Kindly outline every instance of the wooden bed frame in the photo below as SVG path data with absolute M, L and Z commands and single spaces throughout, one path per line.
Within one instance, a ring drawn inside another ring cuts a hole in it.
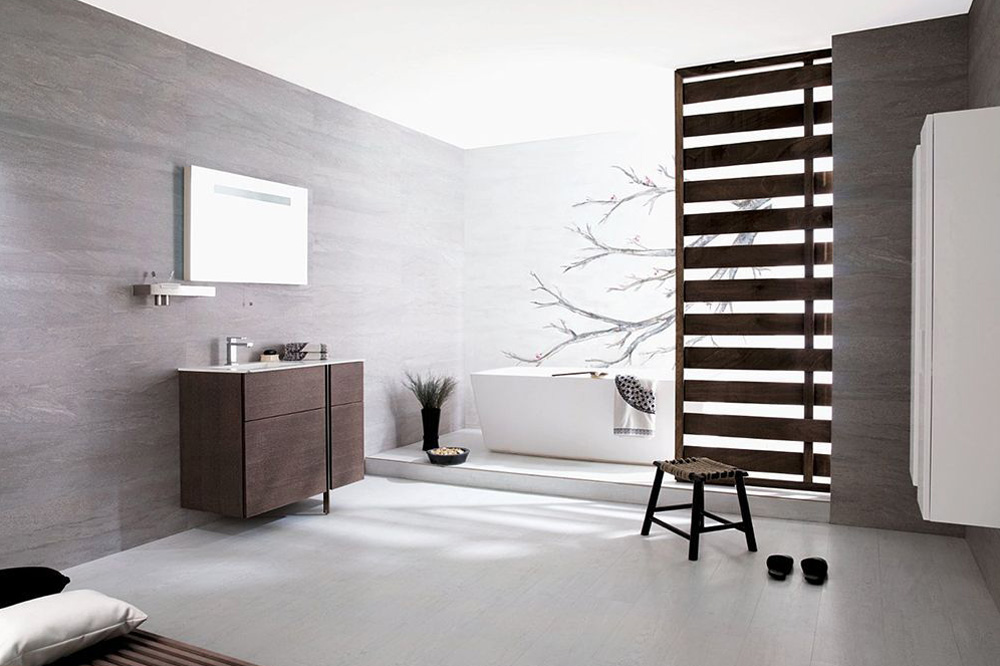
M 55 662 L 49 666 L 255 666 L 253 664 L 141 630 L 136 630 L 125 636 L 105 641 Z

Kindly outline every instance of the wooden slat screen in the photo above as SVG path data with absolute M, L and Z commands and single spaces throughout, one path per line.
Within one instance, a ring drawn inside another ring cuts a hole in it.
M 829 418 L 816 418 L 816 407 L 832 407 L 831 385 L 816 382 L 815 372 L 832 372 L 832 350 L 816 347 L 816 336 L 832 336 L 833 314 L 817 311 L 816 302 L 832 300 L 833 239 L 816 240 L 817 230 L 832 229 L 832 208 L 827 201 L 817 205 L 817 196 L 832 194 L 833 172 L 816 168 L 816 160 L 832 157 L 833 134 L 816 131 L 816 125 L 832 123 L 832 101 L 816 99 L 815 89 L 831 86 L 831 50 L 823 50 L 741 62 L 726 62 L 677 70 L 675 77 L 676 205 L 677 268 L 675 274 L 678 313 L 677 342 L 676 456 L 707 456 L 751 471 L 748 484 L 828 491 L 831 453 L 816 453 L 814 443 L 831 441 Z M 788 342 L 768 345 L 769 336 L 790 336 L 802 344 L 790 349 Z M 756 237 L 769 232 L 794 232 L 776 240 Z M 734 372 L 749 375 L 746 381 L 732 379 Z M 744 132 L 762 133 L 739 139 Z

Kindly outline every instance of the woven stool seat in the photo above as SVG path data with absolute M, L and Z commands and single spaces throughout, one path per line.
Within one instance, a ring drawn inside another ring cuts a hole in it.
M 673 475 L 677 480 L 692 481 L 706 481 L 733 478 L 740 476 L 748 476 L 747 472 L 736 467 L 704 457 L 692 457 L 665 461 L 659 461 L 655 463 L 663 472 Z

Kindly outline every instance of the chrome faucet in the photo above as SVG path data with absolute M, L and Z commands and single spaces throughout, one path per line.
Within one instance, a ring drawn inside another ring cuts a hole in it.
M 249 349 L 253 347 L 253 342 L 247 340 L 246 336 L 230 336 L 226 338 L 226 355 L 227 359 L 226 364 L 230 366 L 238 365 L 238 347 L 245 347 Z

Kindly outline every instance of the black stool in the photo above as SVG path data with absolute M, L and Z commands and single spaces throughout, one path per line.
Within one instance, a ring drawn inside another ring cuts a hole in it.
M 747 472 L 735 467 L 706 458 L 693 457 L 666 461 L 658 461 L 653 463 L 657 468 L 641 532 L 645 536 L 649 534 L 653 522 L 689 540 L 689 560 L 698 560 L 700 534 L 734 528 L 745 533 L 748 551 L 757 552 L 757 547 L 744 482 Z M 742 518 L 740 522 L 731 522 L 705 510 L 704 505 L 704 485 L 707 480 L 734 478 Z M 671 474 L 678 480 L 694 482 L 693 502 L 660 507 L 656 506 L 664 474 Z M 691 508 L 691 528 L 689 534 L 655 517 L 655 512 L 685 509 Z M 706 516 L 721 524 L 705 527 L 704 520 Z

